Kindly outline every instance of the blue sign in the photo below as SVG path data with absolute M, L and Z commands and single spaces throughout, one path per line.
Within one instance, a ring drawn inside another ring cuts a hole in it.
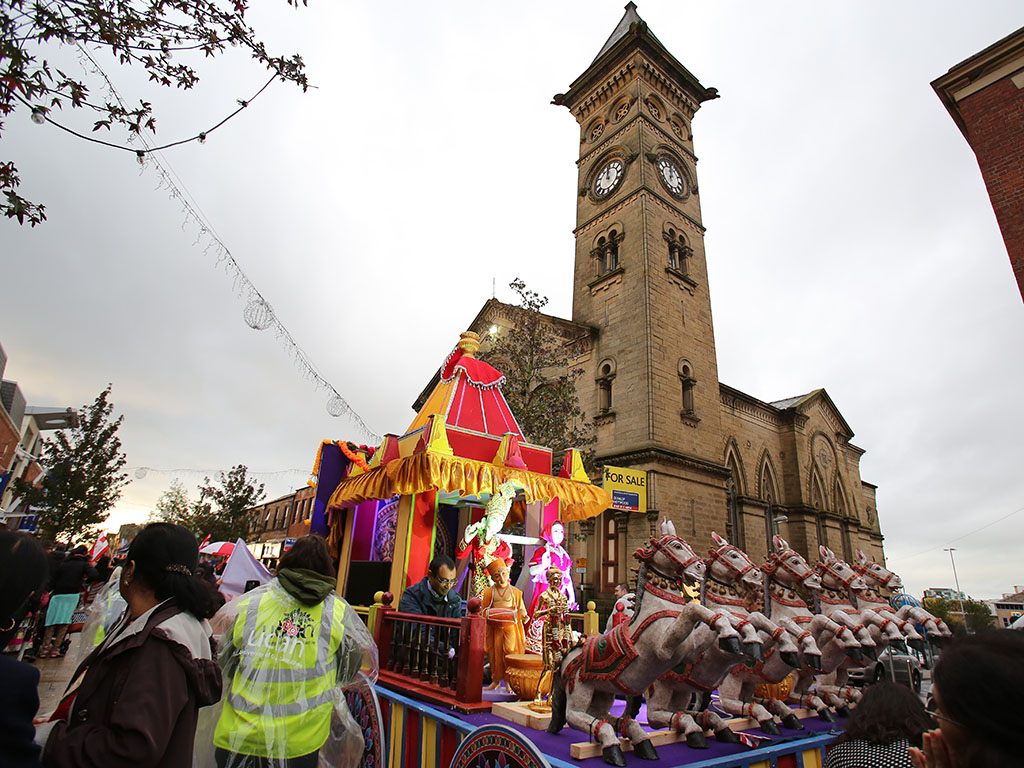
M 36 532 L 38 525 L 38 515 L 26 515 L 19 520 L 18 530 L 25 531 L 31 533 Z
M 635 512 L 639 510 L 639 493 L 612 489 L 612 508 L 619 510 Z
M 296 540 L 295 538 L 286 538 L 283 547 L 283 551 L 288 551 L 294 544 Z

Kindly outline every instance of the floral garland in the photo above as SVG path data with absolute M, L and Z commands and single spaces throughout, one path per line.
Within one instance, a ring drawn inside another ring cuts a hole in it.
M 351 442 L 343 441 L 338 441 L 337 444 L 345 456 L 352 462 L 365 471 L 369 471 L 370 468 L 365 458 L 355 451 L 359 450 L 365 450 L 371 457 L 375 450 L 364 446 L 357 446 Z

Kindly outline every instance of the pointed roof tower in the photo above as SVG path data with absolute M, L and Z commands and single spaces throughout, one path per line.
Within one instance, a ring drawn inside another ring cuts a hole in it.
M 667 49 L 650 30 L 647 24 L 637 13 L 637 6 L 631 0 L 626 5 L 624 14 L 588 69 L 575 80 L 567 93 L 554 95 L 553 103 L 576 111 L 578 98 L 591 92 L 598 79 L 610 77 L 630 48 L 635 48 L 647 54 L 657 65 L 666 69 L 669 77 L 682 84 L 690 97 L 698 103 L 719 97 L 717 89 L 704 87 Z
M 432 414 L 442 415 L 445 424 L 499 437 L 510 432 L 520 440 L 525 439 L 519 426 L 501 391 L 505 378 L 498 370 L 474 356 L 480 347 L 479 338 L 475 331 L 462 332 L 459 342 L 442 367 L 439 381 L 414 419 L 407 432 L 412 432 L 426 425 Z

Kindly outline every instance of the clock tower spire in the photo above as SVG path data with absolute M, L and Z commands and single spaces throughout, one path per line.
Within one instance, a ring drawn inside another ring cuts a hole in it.
M 601 463 L 647 470 L 649 506 L 663 513 L 695 530 L 725 529 L 728 471 L 723 464 L 719 384 L 691 123 L 701 103 L 717 97 L 717 90 L 703 86 L 663 45 L 629 2 L 621 20 L 586 71 L 554 103 L 568 108 L 581 126 L 573 306 L 573 320 L 597 328 L 593 382 L 580 382 L 581 402 L 588 413 L 597 413 L 597 459 Z

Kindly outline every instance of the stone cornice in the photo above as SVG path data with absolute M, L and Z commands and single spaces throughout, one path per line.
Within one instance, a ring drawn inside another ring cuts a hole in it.
M 706 231 L 701 223 L 685 212 L 674 206 L 667 205 L 659 193 L 647 184 L 642 184 L 638 188 L 612 207 L 602 211 L 580 224 L 572 233 L 577 236 L 599 223 L 604 219 L 610 217 L 632 202 L 635 198 L 646 195 L 670 210 L 673 214 L 681 217 L 691 224 L 702 234 Z
M 779 409 L 720 382 L 720 401 L 723 406 L 733 412 L 773 427 L 781 427 L 785 422 Z
M 595 459 L 604 464 L 611 464 L 617 466 L 627 466 L 655 462 L 663 462 L 707 473 L 724 480 L 730 478 L 730 471 L 728 467 L 696 457 L 655 446 L 648 446 L 642 448 L 616 453 L 596 455 Z

